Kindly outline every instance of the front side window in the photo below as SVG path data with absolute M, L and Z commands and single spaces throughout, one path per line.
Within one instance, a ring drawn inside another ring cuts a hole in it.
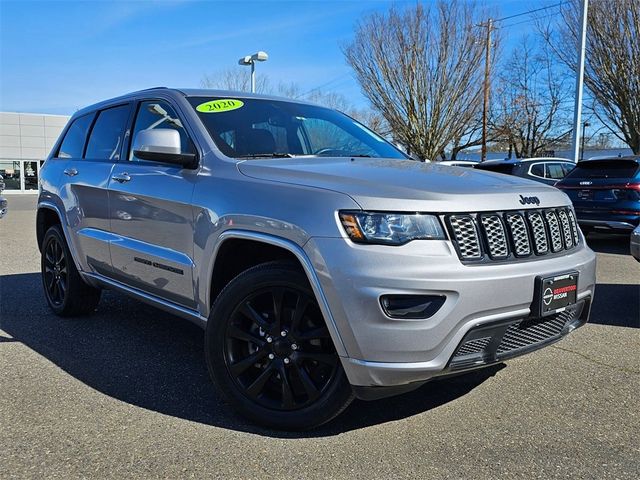
M 90 135 L 85 156 L 84 158 L 115 161 L 119 160 L 120 151 L 124 137 L 125 129 L 129 114 L 129 104 L 120 106 L 100 111 Z
M 546 178 L 556 179 L 560 179 L 564 178 L 565 174 L 561 164 L 557 163 L 550 163 L 546 165 Z
M 66 133 L 58 152 L 57 157 L 60 158 L 82 158 L 82 154 L 86 139 L 87 133 L 93 118 L 93 114 L 89 114 L 77 118 L 73 121 Z
M 192 143 L 181 121 L 172 106 L 163 101 L 145 101 L 140 103 L 135 122 L 133 132 L 132 139 L 135 139 L 137 134 L 142 130 L 155 129 L 172 129 L 178 131 L 180 136 L 182 153 L 195 153 Z M 131 161 L 141 161 L 134 154 L 132 147 L 127 158 Z
M 409 158 L 384 139 L 349 117 L 337 111 L 317 106 L 277 100 L 245 98 L 241 99 L 202 97 L 189 97 L 189 101 L 220 150 L 227 156 L 237 158 L 258 158 L 299 156 L 318 157 L 367 157 L 401 159 Z

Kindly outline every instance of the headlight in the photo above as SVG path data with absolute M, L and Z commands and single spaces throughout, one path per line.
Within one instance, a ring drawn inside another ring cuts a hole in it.
M 342 224 L 346 232 L 352 241 L 359 243 L 366 243 L 396 245 L 401 245 L 413 240 L 424 239 L 447 239 L 438 218 L 434 215 L 422 214 L 413 214 L 341 211 L 339 215 Z

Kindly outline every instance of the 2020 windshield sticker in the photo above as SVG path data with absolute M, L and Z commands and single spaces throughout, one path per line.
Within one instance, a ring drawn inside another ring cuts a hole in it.
M 196 108 L 197 112 L 208 113 L 218 113 L 225 112 L 241 108 L 245 103 L 241 101 L 236 99 L 218 99 L 199 104 Z

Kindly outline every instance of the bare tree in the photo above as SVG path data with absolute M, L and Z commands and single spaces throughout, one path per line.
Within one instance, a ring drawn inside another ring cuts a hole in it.
M 585 84 L 595 102 L 593 112 L 607 128 L 630 147 L 635 154 L 640 154 L 640 0 L 592 0 L 589 5 L 586 49 Z M 577 68 L 576 53 L 580 31 L 579 0 L 572 0 L 561 9 L 561 15 L 557 24 L 539 25 L 541 32 L 560 60 L 575 72 Z
M 211 74 L 206 75 L 202 78 L 200 83 L 203 88 L 207 88 L 236 91 L 250 91 L 251 87 L 250 73 L 248 67 L 238 67 L 224 70 Z M 256 74 L 256 93 L 267 93 L 273 91 L 268 77 L 260 74 Z
M 336 92 L 327 92 L 317 89 L 302 93 L 300 86 L 294 82 L 280 82 L 274 87 L 269 77 L 265 75 L 257 75 L 256 80 L 256 91 L 259 93 L 276 95 L 288 98 L 304 100 L 343 112 L 380 134 L 386 136 L 389 132 L 389 128 L 381 115 L 368 108 L 355 108 L 343 94 Z M 205 75 L 201 81 L 202 88 L 208 88 L 237 91 L 250 91 L 250 77 L 246 72 L 240 69 L 228 69 L 213 74 Z
M 566 73 L 557 68 L 550 53 L 546 48 L 539 49 L 525 37 L 519 47 L 515 49 L 501 70 L 492 108 L 492 127 L 497 138 L 508 144 L 518 157 L 532 157 L 544 150 L 569 126 L 568 112 L 561 107 L 572 98 Z
M 347 61 L 354 71 L 363 93 L 375 109 L 380 112 L 390 127 L 394 137 L 407 146 L 411 152 L 424 159 L 434 159 L 453 142 L 464 138 L 464 133 L 479 116 L 482 100 L 483 57 L 484 47 L 480 32 L 475 26 L 481 20 L 479 11 L 473 3 L 457 0 L 441 1 L 434 5 L 419 4 L 403 10 L 393 7 L 386 14 L 374 13 L 357 24 L 354 40 L 343 47 L 343 52 Z

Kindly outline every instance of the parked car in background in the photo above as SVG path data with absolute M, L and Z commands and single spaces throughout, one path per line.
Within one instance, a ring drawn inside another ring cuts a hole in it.
M 521 177 L 552 185 L 563 178 L 575 167 L 574 163 L 566 159 L 560 158 L 543 157 L 539 158 L 514 159 L 500 160 L 493 160 L 477 163 L 474 168 Z
M 581 161 L 564 179 L 557 183 L 556 187 L 564 191 L 571 199 L 574 205 L 579 225 L 585 234 L 594 230 L 615 233 L 629 233 L 640 224 L 640 155 L 627 157 Z
M 2 175 L 0 175 L 0 218 L 4 217 L 6 215 L 7 211 L 7 202 L 5 198 L 1 195 L 5 187 L 5 186 Z
M 438 164 L 443 165 L 462 167 L 473 167 L 479 163 L 475 161 L 459 160 L 452 160 L 450 161 L 444 161 L 438 162 Z
M 636 260 L 640 261 L 640 226 L 636 227 L 632 233 L 630 241 L 630 251 L 632 255 Z

